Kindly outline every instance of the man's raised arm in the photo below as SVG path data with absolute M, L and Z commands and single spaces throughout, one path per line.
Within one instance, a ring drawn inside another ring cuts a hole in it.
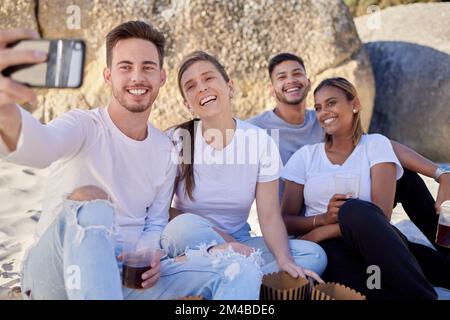
M 40 37 L 37 33 L 31 30 L 23 29 L 12 29 L 10 30 L 0 30 L 0 135 L 6 147 L 11 152 L 16 149 L 20 134 L 21 124 L 21 115 L 16 103 L 19 102 L 30 102 L 32 103 L 36 101 L 36 96 L 33 91 L 29 88 L 1 75 L 1 71 L 13 65 L 44 62 L 46 59 L 46 53 L 37 51 L 29 50 L 18 51 L 7 48 L 8 43 L 12 43 L 24 39 L 31 39 Z
M 36 96 L 32 89 L 1 75 L 1 71 L 8 67 L 13 65 L 39 63 L 46 61 L 46 53 L 30 50 L 12 50 L 6 45 L 22 39 L 38 38 L 35 32 L 24 29 L 12 29 L 10 30 L 0 30 L 0 158 L 18 164 L 41 168 L 47 167 L 56 160 L 73 155 L 80 150 L 84 143 L 93 122 L 87 119 L 87 115 L 80 111 L 71 111 L 54 120 L 47 125 L 43 125 L 28 112 L 18 105 L 20 103 L 36 101 Z

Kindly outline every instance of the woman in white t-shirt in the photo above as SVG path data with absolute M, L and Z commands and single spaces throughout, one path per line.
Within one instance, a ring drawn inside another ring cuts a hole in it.
M 325 249 L 328 257 L 328 265 L 323 275 L 324 280 L 341 283 L 362 292 L 370 299 L 410 298 L 435 299 L 436 295 L 433 288 L 425 277 L 420 266 L 408 249 L 405 239 L 389 224 L 394 200 L 396 180 L 401 177 L 403 170 L 397 159 L 387 138 L 379 134 L 363 134 L 360 118 L 361 107 L 355 87 L 344 78 L 333 78 L 322 81 L 314 92 L 316 116 L 326 133 L 325 142 L 306 146 L 297 151 L 290 159 L 280 175 L 286 182 L 282 203 L 282 212 L 289 234 L 318 243 Z M 342 176 L 350 177 L 342 190 Z
M 231 99 L 234 92 L 233 85 L 224 68 L 216 58 L 204 52 L 198 51 L 187 56 L 182 63 L 178 75 L 178 84 L 185 104 L 191 113 L 196 115 L 201 119 L 193 119 L 168 131 L 181 157 L 178 179 L 171 211 L 171 221 L 164 230 L 160 241 L 169 256 L 177 256 L 189 247 L 196 247 L 204 244 L 206 249 L 214 243 L 231 248 L 233 252 L 259 257 L 257 252 L 261 251 L 263 260 L 262 269 L 264 273 L 285 270 L 295 277 L 309 275 L 321 281 L 317 275 L 322 273 L 326 265 L 326 257 L 320 246 L 308 241 L 288 239 L 277 198 L 279 173 L 282 166 L 277 145 L 264 130 L 233 117 L 231 109 Z M 250 228 L 247 222 L 251 206 L 255 198 L 260 226 L 264 237 L 251 237 Z

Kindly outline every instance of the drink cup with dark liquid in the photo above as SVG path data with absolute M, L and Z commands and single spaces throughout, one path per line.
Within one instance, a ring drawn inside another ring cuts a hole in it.
M 143 289 L 142 284 L 143 281 L 142 276 L 144 272 L 148 271 L 151 267 L 152 256 L 152 252 L 149 250 L 145 251 L 143 250 L 136 252 L 124 252 L 124 258 L 122 272 L 122 279 L 123 285 L 129 288 L 134 289 Z
M 141 238 L 140 233 L 133 233 L 133 230 L 130 231 L 126 230 L 122 254 L 123 258 L 122 273 L 122 282 L 124 286 L 133 289 L 143 289 L 142 284 L 143 281 L 142 276 L 144 272 L 148 271 L 151 267 L 151 263 L 155 255 L 158 248 L 156 242 L 152 241 L 147 238 Z
M 450 248 L 450 201 L 446 201 L 444 202 L 443 202 L 440 208 L 440 212 L 436 237 L 436 244 L 448 248 Z

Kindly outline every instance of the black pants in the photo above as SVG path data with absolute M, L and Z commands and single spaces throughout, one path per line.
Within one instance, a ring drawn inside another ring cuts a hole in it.
M 380 209 L 374 204 L 360 200 L 350 199 L 341 208 L 338 215 L 342 238 L 325 240 L 319 243 L 327 253 L 328 259 L 328 265 L 323 275 L 325 281 L 336 282 L 346 285 L 366 295 L 368 299 L 436 299 L 436 294 L 431 284 L 427 279 L 421 267 L 409 248 L 406 240 L 387 220 Z M 367 273 L 367 268 L 372 265 L 379 267 L 381 284 L 381 289 L 368 289 L 367 280 L 372 275 Z
M 401 203 L 406 213 L 414 224 L 421 230 L 429 241 L 434 245 L 437 250 L 448 257 L 450 254 L 450 249 L 439 246 L 435 244 L 435 240 L 439 216 L 436 213 L 434 205 L 435 202 L 427 187 L 424 182 L 417 173 L 404 169 L 404 173 L 401 179 L 398 180 L 396 188 L 395 202 L 394 206 Z

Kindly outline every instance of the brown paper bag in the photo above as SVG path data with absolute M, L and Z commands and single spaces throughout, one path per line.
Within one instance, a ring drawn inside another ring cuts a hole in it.
M 284 272 L 277 272 L 269 274 L 263 276 L 260 295 L 260 300 L 307 300 L 309 297 L 309 281 L 304 278 L 300 277 L 296 278 L 291 277 L 288 273 L 283 271 Z
M 204 296 L 199 295 L 197 296 L 185 296 L 174 299 L 175 300 L 204 300 L 203 297 Z
M 354 290 L 343 285 L 335 283 L 325 283 L 323 284 L 318 284 L 313 287 L 311 291 L 311 300 L 366 300 L 366 297 L 360 293 Z

